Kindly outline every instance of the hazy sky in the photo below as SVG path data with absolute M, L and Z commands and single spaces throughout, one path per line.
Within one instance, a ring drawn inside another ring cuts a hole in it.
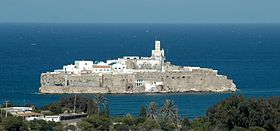
M 114 23 L 280 23 L 280 0 L 0 0 L 0 22 L 71 22 L 78 23 L 82 22 L 99 23 L 105 22 Z

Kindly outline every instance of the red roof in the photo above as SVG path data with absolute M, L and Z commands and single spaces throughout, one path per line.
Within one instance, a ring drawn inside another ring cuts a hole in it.
M 110 66 L 100 65 L 93 65 L 93 68 L 110 68 Z

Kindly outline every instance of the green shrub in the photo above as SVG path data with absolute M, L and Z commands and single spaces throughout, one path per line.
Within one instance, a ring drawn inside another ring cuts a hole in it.
M 116 124 L 115 126 L 114 124 L 114 129 L 117 131 L 129 131 L 129 126 L 125 124 Z
M 84 131 L 90 131 L 92 127 L 92 125 L 88 122 L 86 121 L 82 121 L 78 123 L 78 128 Z
M 13 116 L 9 116 L 11 117 L 3 118 L 2 122 L 2 126 L 3 126 L 5 130 L 12 131 L 27 130 L 27 124 L 22 120 L 24 119 L 17 117 Z
M 154 120 L 148 119 L 143 123 L 139 124 L 138 127 L 139 130 L 144 129 L 149 130 L 147 131 L 151 130 L 156 129 L 161 129 L 160 125 L 158 124 L 159 123 Z
M 261 127 L 255 126 L 252 127 L 251 127 L 247 130 L 252 131 L 265 131 L 267 130 Z
M 133 116 L 129 114 L 127 115 L 122 118 L 122 122 L 127 125 L 130 126 L 131 126 L 135 124 L 135 120 Z
M 77 127 L 76 129 L 76 126 L 72 125 L 69 125 L 65 127 L 65 130 L 70 131 L 76 131 Z
M 94 128 L 98 130 L 109 130 L 109 128 L 111 124 L 110 118 L 106 116 L 100 115 L 102 116 L 96 115 L 91 115 L 91 116 L 83 120 L 84 122 L 85 120 L 88 124 L 89 122 L 93 129 Z

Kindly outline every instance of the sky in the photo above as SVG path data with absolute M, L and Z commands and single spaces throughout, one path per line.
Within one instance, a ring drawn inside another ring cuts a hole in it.
M 40 23 L 280 23 L 280 0 L 0 0 L 0 23 L 19 23 L 23 22 Z

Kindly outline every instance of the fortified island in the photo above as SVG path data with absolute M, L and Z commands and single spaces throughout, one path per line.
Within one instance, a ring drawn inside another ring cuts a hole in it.
M 176 66 L 167 61 L 165 57 L 164 51 L 160 46 L 160 41 L 155 41 L 155 48 L 151 53 L 151 57 L 125 56 L 122 58 L 115 59 L 104 62 L 82 61 L 75 61 L 74 64 L 63 66 L 63 69 L 55 70 L 53 72 L 41 73 L 41 83 L 40 92 L 43 93 L 57 94 L 66 93 L 134 93 L 163 92 L 232 92 L 238 90 L 232 80 L 223 75 L 219 75 L 217 70 L 206 68 L 183 66 Z

